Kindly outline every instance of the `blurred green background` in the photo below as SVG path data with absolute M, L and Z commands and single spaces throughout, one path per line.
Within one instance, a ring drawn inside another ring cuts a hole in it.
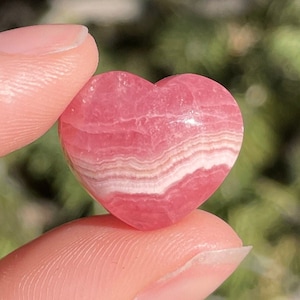
M 300 257 L 299 253 L 300 239 L 300 40 L 300 0 L 273 0 L 190 0 L 186 1 L 172 0 L 161 1 L 123 0 L 67 0 L 55 1 L 13 0 L 0 2 L 0 30 L 40 23 L 65 23 L 70 22 L 87 24 L 100 49 L 100 62 L 97 73 L 115 69 L 125 70 L 142 76 L 153 82 L 172 74 L 193 72 L 207 76 L 219 82 L 232 92 L 241 107 L 245 125 L 245 136 L 242 151 L 234 168 L 224 183 L 214 195 L 202 208 L 220 216 L 236 230 L 246 245 L 253 245 L 253 251 L 231 278 L 208 299 L 214 300 L 221 299 L 300 299 Z M 91 199 L 74 178 L 66 164 L 58 141 L 57 130 L 55 125 L 47 134 L 32 144 L 0 160 L 0 257 L 55 226 L 76 218 L 104 212 L 102 208 Z

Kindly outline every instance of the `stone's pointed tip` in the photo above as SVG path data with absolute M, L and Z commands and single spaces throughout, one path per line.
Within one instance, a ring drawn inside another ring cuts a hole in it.
M 93 77 L 75 98 L 60 118 L 59 129 L 62 146 L 72 166 L 87 190 L 110 212 L 130 225 L 142 230 L 149 230 L 164 227 L 178 221 L 205 201 L 222 183 L 236 160 L 241 146 L 243 135 L 243 124 L 241 114 L 237 104 L 231 95 L 224 87 L 210 79 L 194 74 L 185 74 L 168 77 L 154 84 L 127 72 L 113 71 Z

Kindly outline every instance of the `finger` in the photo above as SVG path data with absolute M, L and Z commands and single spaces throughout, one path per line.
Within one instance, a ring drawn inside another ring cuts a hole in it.
M 179 223 L 157 231 L 142 232 L 131 228 L 111 216 L 99 216 L 82 219 L 64 225 L 50 232 L 19 249 L 0 261 L 0 288 L 3 299 L 76 299 L 131 299 L 202 299 L 208 295 L 224 281 L 233 271 L 250 250 L 242 247 L 242 243 L 234 231 L 223 221 L 209 213 L 197 210 L 192 213 Z
M 53 124 L 79 90 L 92 75 L 97 67 L 98 59 L 97 47 L 93 38 L 88 33 L 86 27 L 79 25 L 40 25 L 11 30 L 0 33 L 0 157 L 33 141 L 47 131 Z

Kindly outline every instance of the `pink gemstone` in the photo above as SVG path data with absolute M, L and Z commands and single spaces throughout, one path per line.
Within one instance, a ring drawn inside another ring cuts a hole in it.
M 72 167 L 82 183 L 92 196 L 114 215 L 135 228 L 142 230 L 157 229 L 175 223 L 196 208 L 215 192 L 227 175 L 236 160 L 241 146 L 243 134 L 243 125 L 240 111 L 236 102 L 225 88 L 212 80 L 195 74 L 185 74 L 168 77 L 154 84 L 130 73 L 119 71 L 112 71 L 91 78 L 61 116 L 59 124 L 61 143 Z

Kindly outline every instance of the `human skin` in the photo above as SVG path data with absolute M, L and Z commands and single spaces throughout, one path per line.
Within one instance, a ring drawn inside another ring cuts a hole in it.
M 214 215 L 198 210 L 193 212 L 178 223 L 169 227 L 154 231 L 142 232 L 132 228 L 111 216 L 95 216 L 74 221 L 57 228 L 32 241 L 0 260 L 0 300 L 37 299 L 189 299 L 203 299 L 211 293 L 233 272 L 250 250 L 249 246 L 244 248 L 240 239 L 231 227 Z M 47 25 L 29 27 L 0 33 L 0 157 L 21 148 L 43 135 L 55 122 L 73 98 L 93 74 L 98 64 L 98 51 L 94 39 L 87 32 L 85 28 L 78 25 Z

